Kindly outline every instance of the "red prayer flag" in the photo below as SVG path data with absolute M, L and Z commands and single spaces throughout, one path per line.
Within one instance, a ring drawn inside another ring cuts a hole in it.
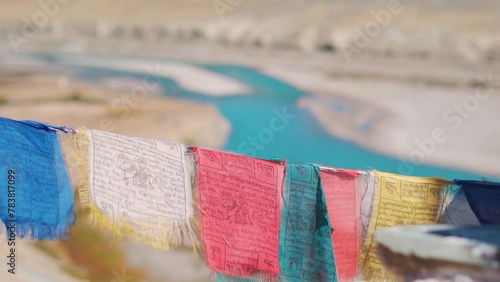
M 360 198 L 356 190 L 356 184 L 358 172 L 353 170 L 330 170 L 327 168 L 321 168 L 321 180 L 326 200 L 330 220 L 333 227 L 332 237 L 334 253 L 337 269 L 338 281 L 352 281 L 356 275 L 357 269 L 358 256 L 360 248 L 361 221 L 360 214 Z
M 234 154 L 194 148 L 198 155 L 197 181 L 203 242 L 206 252 L 206 260 L 211 269 L 220 273 L 240 278 L 249 277 L 259 274 L 274 276 L 279 275 L 279 262 L 278 258 L 279 242 L 279 232 L 281 209 L 281 194 L 284 178 L 284 166 L 274 162 Z

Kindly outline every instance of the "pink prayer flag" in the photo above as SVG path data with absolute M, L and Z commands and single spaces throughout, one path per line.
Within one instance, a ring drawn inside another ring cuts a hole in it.
M 220 273 L 241 278 L 262 275 L 273 277 L 279 274 L 279 232 L 281 209 L 281 194 L 284 178 L 284 166 L 274 162 L 238 155 L 197 148 L 193 148 L 198 154 L 197 182 L 202 232 L 202 238 L 206 253 L 206 260 L 211 269 Z
M 361 220 L 360 213 L 360 198 L 356 189 L 356 179 L 358 175 L 358 171 L 348 170 L 330 170 L 326 168 L 321 168 L 321 179 L 331 223 L 333 227 L 332 237 L 334 253 L 337 269 L 337 273 L 339 281 L 352 281 L 356 275 L 357 269 L 358 256 L 360 249 Z

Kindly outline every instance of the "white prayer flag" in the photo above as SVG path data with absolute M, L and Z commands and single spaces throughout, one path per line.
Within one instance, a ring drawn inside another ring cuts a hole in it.
M 199 242 L 194 229 L 193 204 L 191 181 L 192 165 L 186 161 L 186 149 L 184 145 L 165 141 L 123 136 L 116 134 L 94 130 L 85 129 L 78 131 L 75 144 L 82 157 L 88 181 L 80 190 L 82 205 L 90 208 L 92 217 L 101 224 L 109 227 L 118 234 L 131 237 L 155 247 L 167 249 L 174 246 L 198 246 Z

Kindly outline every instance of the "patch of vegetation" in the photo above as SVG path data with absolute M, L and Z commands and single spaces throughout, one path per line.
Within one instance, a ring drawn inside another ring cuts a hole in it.
M 9 101 L 8 100 L 6 96 L 2 94 L 0 94 L 0 105 L 4 105 L 8 104 Z
M 70 101 L 82 101 L 83 99 L 80 92 L 76 91 L 73 91 L 70 95 L 68 99 Z
M 60 99 L 61 101 L 66 102 L 73 102 L 92 103 L 102 103 L 102 100 L 95 99 L 89 98 L 85 98 L 83 94 L 80 92 L 76 90 L 73 90 L 69 95 Z
M 318 50 L 322 52 L 330 52 L 332 53 L 336 51 L 336 47 L 332 44 L 328 43 L 324 43 L 326 44 L 323 44 L 319 46 L 318 45 Z
M 469 82 L 469 86 L 473 88 L 488 88 L 493 86 L 491 82 L 484 80 L 476 79 L 478 80 L 473 80 Z
M 107 115 L 109 118 L 116 119 L 125 119 L 131 116 L 137 116 L 143 114 L 143 110 L 138 107 L 135 108 L 122 106 L 124 107 L 112 107 L 108 109 L 108 111 Z

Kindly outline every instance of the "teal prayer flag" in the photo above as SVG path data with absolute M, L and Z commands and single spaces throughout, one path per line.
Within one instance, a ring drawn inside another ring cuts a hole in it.
M 309 164 L 298 164 L 288 163 L 284 191 L 284 203 L 282 215 L 280 235 L 280 266 L 282 274 L 280 281 L 337 281 L 335 260 L 331 233 L 332 229 L 327 211 L 326 202 L 320 180 L 320 170 L 318 166 Z

